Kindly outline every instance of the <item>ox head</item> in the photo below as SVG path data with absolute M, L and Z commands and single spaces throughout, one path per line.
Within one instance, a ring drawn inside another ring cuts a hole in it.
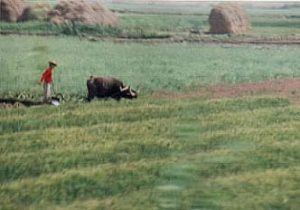
M 129 86 L 127 86 L 123 88 L 121 87 L 120 86 L 121 97 L 129 99 L 137 98 L 138 95 L 136 91 L 130 88 L 132 87 Z

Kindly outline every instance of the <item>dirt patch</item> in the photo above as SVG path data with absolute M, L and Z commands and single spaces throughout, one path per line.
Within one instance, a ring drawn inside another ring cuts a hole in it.
M 27 100 L 23 100 L 10 98 L 4 99 L 6 98 L 0 98 L 0 109 L 3 108 L 13 108 L 28 107 L 32 106 L 43 105 L 43 102 Z
M 219 85 L 211 88 L 211 91 L 212 97 L 231 97 L 247 95 L 254 95 L 265 94 L 285 96 L 292 97 L 296 96 L 300 96 L 300 79 L 288 79 L 284 80 L 275 80 L 256 83 L 247 83 L 236 85 Z
M 255 95 L 268 95 L 288 97 L 295 101 L 300 102 L 300 79 L 298 78 L 296 79 L 287 79 L 267 81 L 263 82 L 251 83 L 246 83 L 235 85 L 231 85 L 225 84 L 213 86 L 205 87 L 201 87 L 193 91 L 189 91 L 182 93 L 176 93 L 172 92 L 160 91 L 153 93 L 152 96 L 156 98 L 165 98 L 176 99 L 196 97 L 218 98 L 231 97 L 237 97 Z
M 63 95 L 59 93 L 57 96 L 52 96 L 52 98 L 51 102 L 47 103 L 40 101 L 29 100 L 24 99 L 24 100 L 16 98 L 0 98 L 0 109 L 11 108 L 29 107 L 33 106 L 48 105 L 53 105 L 57 106 L 61 103 L 60 102 L 64 100 Z

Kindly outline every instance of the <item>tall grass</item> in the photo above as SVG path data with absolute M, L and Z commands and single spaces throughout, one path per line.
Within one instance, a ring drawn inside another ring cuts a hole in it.
M 67 23 L 60 25 L 58 25 L 43 21 L 28 21 L 30 22 L 16 23 L 9 23 L 1 22 L 1 31 L 4 33 L 18 33 L 32 35 L 67 35 L 82 36 L 87 34 L 91 35 L 95 35 L 105 37 L 109 36 L 112 37 L 121 36 L 121 30 L 118 28 L 109 26 L 99 25 L 87 25 L 80 23 Z
M 0 38 L 1 75 L 0 79 L 1 95 L 25 91 L 35 95 L 41 93 L 41 88 L 37 83 L 43 71 L 47 66 L 47 61 L 52 58 L 58 62 L 58 68 L 54 71 L 55 90 L 61 92 L 70 94 L 85 95 L 86 89 L 85 80 L 91 75 L 108 75 L 118 77 L 128 84 L 144 93 L 156 90 L 185 90 L 197 86 L 221 83 L 235 83 L 292 77 L 298 77 L 300 67 L 298 62 L 299 48 L 295 46 L 272 46 L 268 47 L 260 46 L 249 46 L 190 44 L 148 44 L 101 42 L 91 42 L 75 38 L 59 37 L 55 38 L 6 36 Z
M 287 99 L 267 97 L 218 100 L 188 99 L 180 100 L 141 99 L 134 101 L 97 101 L 87 104 L 68 104 L 58 107 L 43 107 L 0 110 L 0 197 L 1 209 L 154 209 L 190 209 L 194 208 L 211 209 L 297 209 L 299 192 L 299 131 L 299 106 L 291 105 Z

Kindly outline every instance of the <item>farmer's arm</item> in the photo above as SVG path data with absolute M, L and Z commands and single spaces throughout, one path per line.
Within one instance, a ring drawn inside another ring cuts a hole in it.
M 42 74 L 40 81 L 40 82 L 44 81 L 45 77 L 46 71 Z

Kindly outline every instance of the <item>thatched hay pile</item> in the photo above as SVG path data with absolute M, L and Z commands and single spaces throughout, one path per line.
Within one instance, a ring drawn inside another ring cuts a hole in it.
M 22 21 L 37 20 L 45 20 L 48 18 L 48 14 L 51 9 L 51 6 L 48 4 L 39 3 L 37 4 L 32 5 L 34 6 L 29 6 L 24 9 L 22 14 L 19 18 L 18 21 Z
M 80 22 L 91 25 L 97 24 L 114 26 L 118 24 L 118 17 L 114 15 L 115 14 L 102 5 L 97 1 L 85 0 L 62 0 L 55 6 L 53 10 L 49 12 L 49 14 L 51 21 L 57 24 L 61 24 L 67 22 Z
M 216 5 L 211 11 L 210 16 L 209 14 L 210 33 L 217 34 L 227 34 L 225 33 L 234 34 L 243 34 L 247 32 L 251 29 L 251 25 L 248 17 L 245 10 L 240 6 L 238 4 L 230 3 L 223 3 Z
M 23 11 L 25 6 L 23 0 L 0 0 L 0 21 L 12 22 L 16 22 L 19 18 Z

